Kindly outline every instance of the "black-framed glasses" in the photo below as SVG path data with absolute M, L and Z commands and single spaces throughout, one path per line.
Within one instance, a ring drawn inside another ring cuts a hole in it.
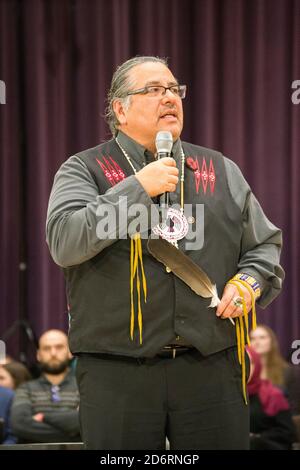
M 150 97 L 160 97 L 165 95 L 167 90 L 170 90 L 174 95 L 180 97 L 178 98 L 184 99 L 186 95 L 186 85 L 174 85 L 167 87 L 166 87 L 162 85 L 151 85 L 143 88 L 131 91 L 127 93 L 127 95 L 142 94 L 144 94 Z
M 60 391 L 60 387 L 57 385 L 52 385 L 51 388 L 51 401 L 54 402 L 59 402 L 61 399 L 59 392 Z

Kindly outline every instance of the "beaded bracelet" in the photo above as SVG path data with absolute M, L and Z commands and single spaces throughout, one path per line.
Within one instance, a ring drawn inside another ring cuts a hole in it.
M 247 274 L 243 273 L 237 273 L 232 279 L 232 280 L 239 281 L 244 281 L 241 283 L 245 282 L 251 287 L 254 292 L 255 298 L 255 300 L 260 297 L 261 293 L 260 285 L 259 284 L 257 280 L 253 277 Z

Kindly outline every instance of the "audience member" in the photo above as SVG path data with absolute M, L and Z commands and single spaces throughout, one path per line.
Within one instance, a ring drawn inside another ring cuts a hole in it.
M 288 364 L 283 357 L 280 352 L 278 340 L 273 330 L 268 326 L 260 324 L 257 328 L 250 333 L 251 345 L 254 350 L 259 354 L 261 360 L 262 368 L 261 378 L 270 380 L 272 384 L 280 387 L 288 399 L 292 413 L 296 415 L 300 413 L 300 375 L 299 368 Z
M 39 347 L 37 355 L 42 374 L 39 378 L 22 384 L 16 391 L 11 414 L 12 429 L 21 442 L 63 442 L 80 441 L 78 412 L 79 398 L 75 377 L 69 366 L 71 355 L 69 349 L 67 336 L 60 330 L 50 330 L 43 334 L 39 341 Z
M 251 377 L 247 386 L 249 395 L 250 415 L 250 450 L 288 450 L 292 448 L 292 445 L 295 440 L 295 431 L 289 404 L 282 391 L 271 383 L 268 379 L 261 379 L 261 371 L 262 367 L 259 355 L 251 348 L 247 346 L 247 350 L 250 356 L 252 372 Z
M 0 385 L 14 390 L 20 385 L 25 382 L 31 379 L 30 373 L 26 367 L 21 363 L 16 361 L 13 361 L 5 364 L 0 365 Z
M 12 401 L 14 396 L 14 392 L 10 389 L 5 387 L 0 386 L 0 419 L 1 421 L 0 444 L 15 444 L 17 440 L 15 436 L 12 433 L 10 425 L 10 414 Z

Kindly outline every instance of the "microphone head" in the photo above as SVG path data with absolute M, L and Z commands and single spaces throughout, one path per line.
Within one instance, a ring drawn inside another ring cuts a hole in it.
M 167 131 L 160 131 L 156 134 L 156 138 L 155 141 L 157 153 L 171 153 L 171 152 L 173 145 L 173 138 L 171 132 Z

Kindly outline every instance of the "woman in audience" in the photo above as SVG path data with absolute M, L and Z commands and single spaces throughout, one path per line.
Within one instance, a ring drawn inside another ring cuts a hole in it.
M 14 361 L 1 365 L 0 366 L 0 384 L 1 386 L 15 390 L 18 386 L 27 381 L 31 379 L 31 376 L 27 368 L 21 363 L 16 361 Z
M 251 362 L 251 377 L 247 387 L 248 388 L 250 412 L 250 446 L 251 450 L 288 450 L 292 448 L 292 445 L 295 440 L 295 431 L 290 410 L 289 404 L 282 391 L 268 380 L 261 378 L 261 371 L 262 367 L 259 355 L 251 348 L 247 347 Z
M 267 326 L 259 324 L 256 329 L 251 331 L 250 336 L 252 348 L 259 354 L 262 366 L 261 378 L 270 380 L 273 385 L 280 387 L 288 399 L 291 408 L 292 414 L 300 414 L 300 374 L 298 368 L 287 363 L 284 359 L 280 352 L 277 338 L 273 330 Z

